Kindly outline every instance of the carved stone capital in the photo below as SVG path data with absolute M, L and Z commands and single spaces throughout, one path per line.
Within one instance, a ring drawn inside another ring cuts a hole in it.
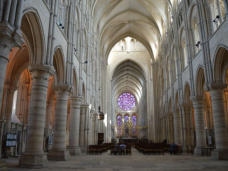
M 81 103 L 82 101 L 82 97 L 80 96 L 71 96 L 71 100 L 76 102 Z
M 53 66 L 47 65 L 38 65 L 34 64 L 29 66 L 29 71 L 32 72 L 34 71 L 45 72 L 49 73 L 50 75 L 54 75 L 55 71 Z
M 226 84 L 221 80 L 217 81 L 215 81 L 209 84 L 208 86 L 209 90 L 218 90 L 218 89 L 222 90 L 226 88 L 227 86 L 227 84 Z
M 81 104 L 81 108 L 89 108 L 89 105 L 87 104 Z
M 0 36 L 2 41 L 2 39 L 5 40 L 0 42 L 3 43 L 7 43 L 7 45 L 10 49 L 16 46 L 21 46 L 23 43 L 24 42 L 21 30 L 19 29 L 15 29 L 15 27 L 10 26 L 9 23 L 5 22 L 1 22 L 3 23 L 0 23 Z
M 70 85 L 66 84 L 59 84 L 55 86 L 55 91 L 60 92 L 70 92 L 72 87 Z

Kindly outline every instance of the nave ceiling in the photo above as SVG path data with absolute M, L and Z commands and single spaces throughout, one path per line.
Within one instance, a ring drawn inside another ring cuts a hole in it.
M 96 31 L 99 35 L 101 45 L 102 53 L 107 57 L 113 46 L 121 39 L 127 36 L 130 36 L 135 38 L 139 41 L 143 43 L 150 53 L 153 60 L 156 58 L 160 40 L 167 26 L 168 10 L 168 6 L 172 4 L 174 0 L 170 1 L 171 0 L 96 0 L 93 11 L 93 15 L 95 19 L 94 24 L 96 27 Z

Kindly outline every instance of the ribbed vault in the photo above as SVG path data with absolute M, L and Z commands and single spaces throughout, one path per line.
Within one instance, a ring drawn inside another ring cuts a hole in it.
M 143 43 L 148 50 L 151 55 L 152 60 L 156 54 L 160 39 L 163 34 L 166 27 L 168 15 L 168 6 L 171 4 L 169 0 L 96 0 L 93 11 L 93 15 L 95 19 L 96 31 L 99 35 L 101 43 L 101 48 L 103 55 L 107 57 L 113 46 L 115 44 L 124 37 L 129 36 L 133 37 Z
M 120 94 L 124 92 L 131 92 L 136 98 L 138 102 L 139 102 L 142 95 L 142 91 L 145 85 L 145 81 L 144 72 L 139 65 L 134 62 L 130 60 L 128 60 L 123 62 L 118 66 L 117 66 L 114 72 L 112 79 L 112 90 L 114 94 L 114 99 L 117 99 Z

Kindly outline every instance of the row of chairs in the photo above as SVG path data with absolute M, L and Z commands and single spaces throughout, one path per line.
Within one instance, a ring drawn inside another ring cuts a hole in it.
M 111 146 L 111 144 L 109 143 L 104 143 L 106 144 L 93 145 L 89 145 L 87 151 L 88 154 L 100 154 L 109 150 Z
M 144 144 L 137 143 L 135 146 L 136 149 L 144 154 L 164 154 L 166 152 L 167 148 L 167 144 L 160 143 L 156 143 Z

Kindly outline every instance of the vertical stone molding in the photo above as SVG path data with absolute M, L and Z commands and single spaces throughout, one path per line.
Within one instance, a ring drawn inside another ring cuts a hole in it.
M 228 20 L 228 0 L 222 0 L 224 1 L 224 5 L 225 9 L 226 20 Z
M 181 142 L 181 133 L 180 135 L 181 130 L 180 119 L 181 119 L 178 115 L 177 117 L 177 113 L 175 111 L 174 113 L 174 141 L 176 144 L 180 144 Z
M 216 85 L 218 86 L 213 86 L 211 90 L 210 91 L 212 103 L 213 116 L 214 120 L 215 139 L 216 145 L 216 149 L 213 153 L 213 156 L 217 159 L 224 160 L 228 160 L 228 132 L 226 127 L 226 123 L 224 107 L 224 85 Z
M 190 127 L 191 121 L 190 123 L 191 119 L 190 121 L 191 113 L 191 108 L 189 104 L 184 104 L 185 120 L 185 127 L 186 143 L 186 148 L 189 149 L 191 148 L 191 132 Z
M 85 152 L 86 150 L 86 146 L 87 142 L 86 142 L 87 140 L 86 135 L 87 137 L 86 133 L 87 133 L 86 129 L 87 129 L 86 123 L 87 113 L 89 105 L 87 104 L 82 104 L 80 108 L 80 147 L 82 152 Z
M 56 86 L 56 100 L 55 115 L 54 134 L 53 142 L 53 146 L 52 150 L 48 153 L 48 160 L 63 161 L 67 160 L 69 157 L 68 151 L 66 149 L 66 129 L 67 111 L 67 107 L 69 91 L 69 86 L 67 85 Z
M 32 76 L 32 82 L 31 95 L 29 109 L 28 132 L 28 136 L 25 152 L 20 158 L 20 159 L 19 163 L 21 167 L 25 167 L 40 168 L 44 166 L 46 161 L 46 156 L 43 151 L 43 145 L 44 131 L 46 115 L 46 105 L 47 93 L 49 77 L 53 72 L 53 68 L 49 66 L 40 66 L 35 65 L 30 67 L 30 71 Z
M 206 147 L 206 136 L 204 128 L 204 117 L 203 110 L 204 105 L 203 102 L 203 98 L 201 97 L 193 97 L 192 99 L 193 103 L 195 119 L 195 123 L 196 139 L 196 146 L 194 150 L 194 154 L 197 155 L 203 155 L 203 148 Z
M 69 142 L 69 146 L 68 148 L 71 155 L 77 155 L 81 154 L 81 151 L 79 145 L 79 140 L 80 120 L 80 113 L 81 97 L 77 96 L 79 97 L 71 97 L 71 103 L 70 120 L 70 133 Z
M 94 120 L 96 116 L 95 110 L 93 108 L 91 111 L 90 109 L 90 113 L 89 111 L 87 122 L 88 120 L 87 125 L 87 132 L 88 130 L 87 134 L 88 138 L 87 142 L 88 141 L 87 145 L 93 145 L 94 143 L 94 130 L 93 132 L 94 122 L 96 120 Z
M 6 108 L 5 112 L 6 110 L 5 117 L 6 123 L 5 128 L 5 132 L 11 131 L 10 130 L 11 122 L 12 108 L 13 102 L 14 92 L 16 89 L 16 88 L 9 85 L 7 85 L 7 90 L 6 94 L 7 92 L 6 98 L 7 96 L 6 103 Z
M 22 36 L 20 29 L 22 12 L 22 8 L 24 0 L 20 0 L 14 1 L 11 0 L 2 2 L 4 0 L 0 0 L 1 5 L 0 6 L 0 66 L 1 70 L 0 75 L 0 104 L 2 104 L 2 98 L 3 88 L 5 77 L 6 68 L 8 61 L 8 56 L 10 52 L 11 49 L 16 46 L 20 46 L 23 43 Z

